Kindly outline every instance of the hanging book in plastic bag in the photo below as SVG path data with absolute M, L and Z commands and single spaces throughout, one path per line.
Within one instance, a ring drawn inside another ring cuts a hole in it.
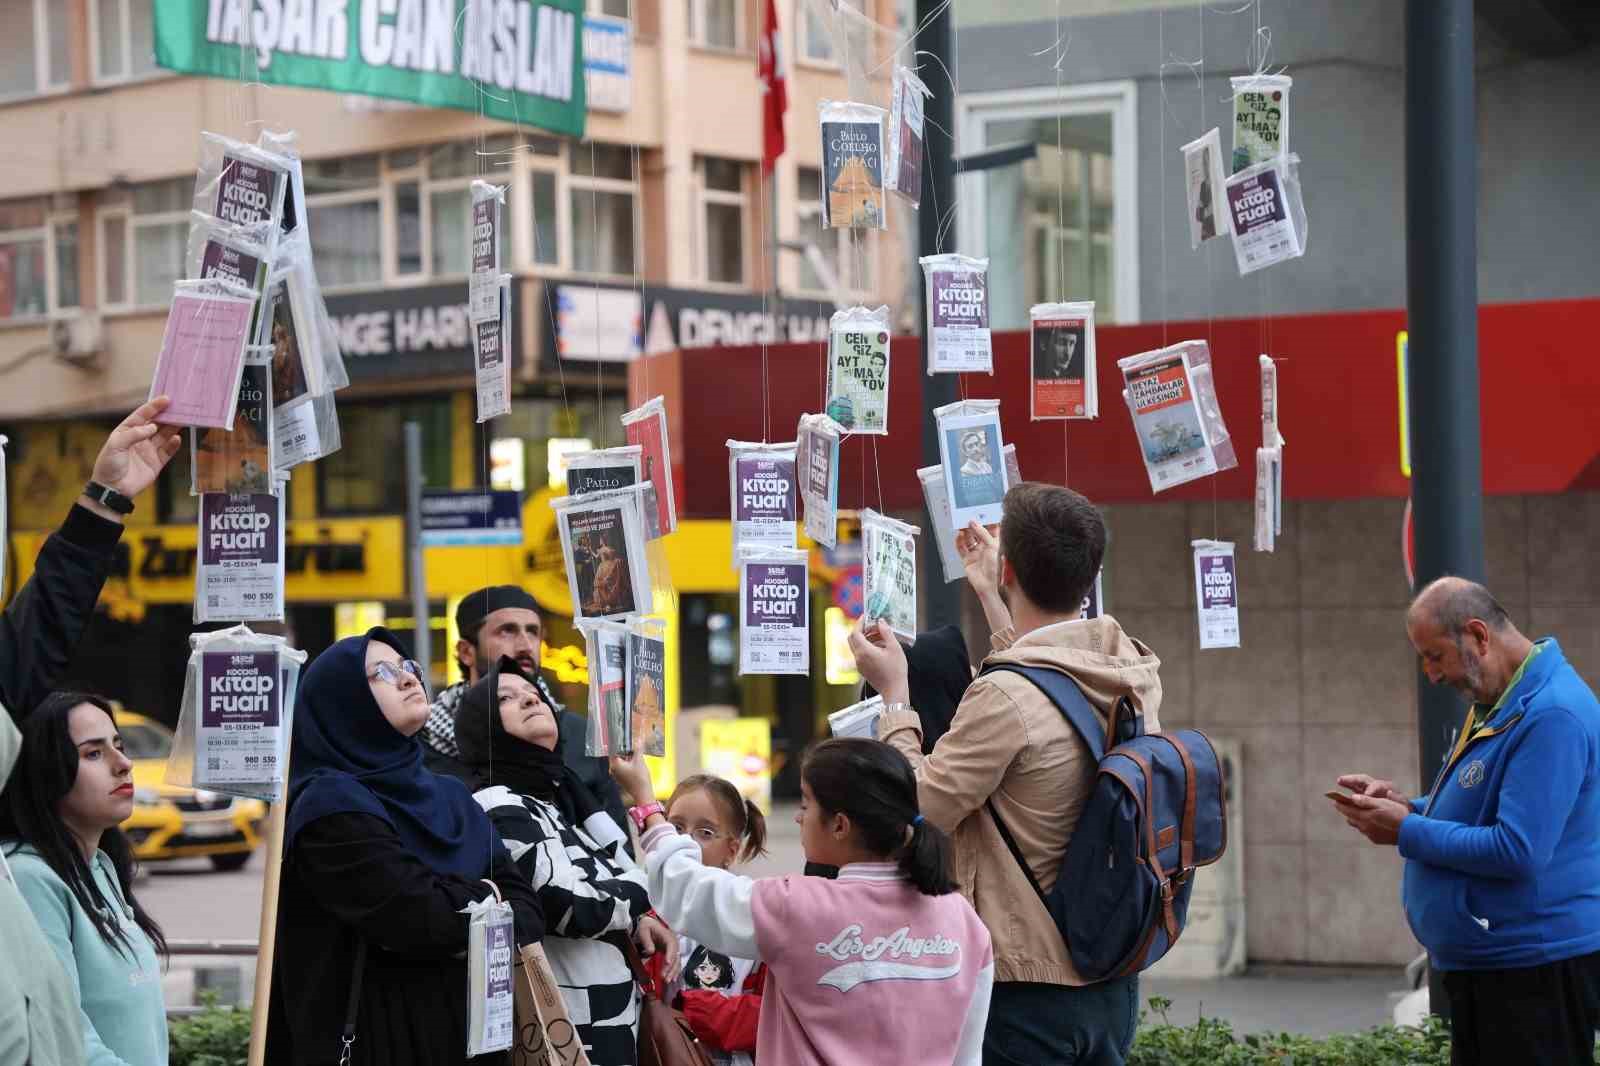
M 631 615 L 647 613 L 652 609 L 651 571 L 647 558 L 638 487 L 553 499 L 572 599 L 574 619 L 621 619 Z
M 497 287 L 499 314 L 473 323 L 477 405 L 477 422 L 481 423 L 511 412 L 511 274 L 499 275 Z
M 1289 151 L 1289 97 L 1293 79 L 1285 75 L 1247 75 L 1230 78 L 1234 107 L 1232 170 L 1236 173 L 1257 164 L 1287 155 Z
M 1039 304 L 1030 309 L 1030 349 L 1031 355 L 1030 420 L 1098 418 L 1098 392 L 1095 336 L 1094 301 Z
M 295 694 L 306 653 L 289 647 L 284 638 L 254 633 L 243 624 L 224 631 L 192 634 L 179 720 L 164 776 L 166 784 L 276 802 L 284 800 Z
M 917 474 L 922 487 L 929 516 L 933 539 L 937 547 L 946 583 L 962 579 L 965 573 L 956 544 L 956 531 L 951 518 L 950 497 L 945 481 L 944 468 L 936 465 L 919 469 Z
M 1233 542 L 1194 540 L 1193 545 L 1200 648 L 1205 649 L 1240 647 L 1239 606 Z
M 1257 551 L 1274 552 L 1276 539 L 1282 532 L 1282 466 L 1285 441 L 1279 430 L 1277 369 L 1274 361 L 1263 353 L 1259 358 L 1262 407 L 1262 446 L 1256 450 L 1256 481 L 1254 546 Z
M 247 350 L 238 393 L 233 430 L 211 428 L 190 430 L 191 493 L 275 494 L 278 489 L 273 464 L 275 429 L 271 375 L 271 348 L 264 346 L 250 346 Z
M 929 341 L 927 373 L 993 372 L 993 353 L 987 285 L 988 259 L 952 254 L 921 257 L 925 278 Z
M 343 446 L 334 392 L 319 395 L 306 394 L 275 410 L 276 430 L 274 463 L 278 472 L 283 473 L 302 463 L 319 459 L 338 451 Z
M 809 584 L 808 553 L 800 550 L 754 550 L 743 551 L 739 561 L 741 614 L 739 632 L 740 674 L 808 675 L 809 671 Z
M 640 481 L 651 483 L 657 512 L 656 526 L 662 534 L 674 532 L 677 527 L 670 445 L 664 399 L 658 395 L 640 407 L 620 416 L 627 443 L 641 447 L 641 462 Z
M 883 711 L 884 703 L 881 695 L 876 695 L 828 715 L 830 733 L 833 738 L 854 737 L 877 740 L 877 725 Z
M 741 550 L 748 548 L 792 548 L 796 547 L 797 493 L 795 470 L 796 442 L 766 444 L 728 440 L 730 501 L 733 530 L 732 553 L 736 567 Z
M 1229 213 L 1223 201 L 1224 182 L 1219 131 L 1215 127 L 1201 137 L 1181 147 L 1184 160 L 1187 207 L 1192 249 L 1197 249 L 1203 241 L 1229 234 Z
M 250 329 L 250 344 L 266 343 L 268 332 L 265 320 L 258 307 L 268 285 L 270 263 L 268 246 L 252 238 L 248 228 L 225 224 L 197 212 L 192 214 L 186 257 L 187 277 L 199 280 L 224 280 L 241 289 L 250 291 L 259 304 Z
M 1157 492 L 1237 466 L 1237 458 L 1216 397 L 1207 342 L 1194 340 L 1118 360 L 1125 384 L 1124 394 L 1153 491 Z
M 292 162 L 285 156 L 211 132 L 201 132 L 193 210 L 228 224 L 245 228 L 266 249 L 269 259 L 282 232 L 297 227 L 298 218 L 285 219 L 285 206 L 291 182 Z
M 470 188 L 469 246 L 471 251 L 469 278 L 469 316 L 474 323 L 488 321 L 500 313 L 501 239 L 501 221 L 506 188 L 475 179 Z
M 200 496 L 197 563 L 193 618 L 196 623 L 223 621 L 280 621 L 284 618 L 285 542 L 284 497 L 279 484 L 277 494 L 245 494 L 205 493 Z
M 605 756 L 632 751 L 631 721 L 627 699 L 627 665 L 629 626 L 622 622 L 582 619 L 576 625 L 584 636 L 586 657 L 589 665 L 588 718 L 586 730 L 586 755 Z
M 925 100 L 933 95 L 919 77 L 907 67 L 896 65 L 892 77 L 886 165 L 884 171 L 885 188 L 895 191 L 914 208 L 919 208 L 925 148 Z
M 972 521 L 987 526 L 999 524 L 1003 516 L 1003 500 L 1009 488 L 1008 473 L 1004 460 L 998 400 L 969 400 L 946 405 L 934 410 L 942 465 L 948 493 L 953 529 L 962 530 Z
M 806 536 L 830 549 L 837 546 L 838 521 L 837 504 L 842 427 L 826 414 L 802 414 L 799 420 L 796 445 L 797 475 L 803 507 Z
M 1263 268 L 1304 255 L 1306 247 L 1307 223 L 1298 175 L 1299 156 L 1291 155 L 1286 158 L 1269 160 L 1236 173 L 1226 181 L 1226 197 L 1231 216 L 1234 249 L 1240 275 L 1246 275 Z
M 830 337 L 826 383 L 826 413 L 846 430 L 854 434 L 887 435 L 890 341 L 889 308 L 884 305 L 874 310 L 863 307 L 855 307 L 835 312 L 830 318 Z
M 1007 473 L 1008 487 L 1014 487 L 1023 481 L 1015 444 L 1006 444 L 1003 449 L 1003 458 Z
M 884 183 L 884 108 L 866 104 L 823 100 L 819 104 L 823 164 L 821 197 L 824 228 L 844 228 L 887 229 Z
M 628 631 L 626 701 L 630 723 L 631 750 L 653 757 L 665 757 L 665 661 L 664 622 L 655 618 L 640 618 L 630 624 Z
M 232 429 L 247 342 L 256 304 L 255 296 L 223 280 L 176 281 L 149 398 L 166 395 L 172 400 L 161 420 L 170 425 Z
M 514 1036 L 513 997 L 513 962 L 515 953 L 513 908 L 501 899 L 497 887 L 493 896 L 469 904 L 463 909 L 469 918 L 469 935 L 467 955 L 469 966 L 469 1018 L 467 1055 L 471 1057 L 511 1048 Z
M 863 577 L 864 621 L 884 621 L 897 636 L 909 642 L 915 640 L 917 621 L 917 593 L 916 538 L 920 529 L 868 508 L 861 513 L 863 549 Z

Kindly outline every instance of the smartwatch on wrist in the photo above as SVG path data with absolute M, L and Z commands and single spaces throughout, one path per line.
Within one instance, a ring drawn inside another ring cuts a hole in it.
M 658 814 L 665 816 L 666 810 L 662 803 L 657 801 L 647 804 L 630 807 L 628 812 L 638 831 L 642 833 L 645 829 L 646 822 L 651 815 Z
M 82 494 L 118 514 L 126 516 L 134 511 L 134 502 L 124 495 L 91 479 L 83 488 Z

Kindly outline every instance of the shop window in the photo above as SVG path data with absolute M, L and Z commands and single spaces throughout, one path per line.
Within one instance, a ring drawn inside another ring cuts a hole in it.
M 318 462 L 319 513 L 328 516 L 405 513 L 406 492 L 403 437 L 405 422 L 416 421 L 422 425 L 424 481 L 429 487 L 448 487 L 451 482 L 451 406 L 448 398 L 402 402 L 340 404 L 342 448 Z

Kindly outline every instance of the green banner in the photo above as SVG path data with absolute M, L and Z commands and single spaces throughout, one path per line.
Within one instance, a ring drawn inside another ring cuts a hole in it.
M 583 136 L 586 108 L 582 48 L 584 0 L 154 0 L 157 65 L 184 74 L 247 80 L 402 100 L 425 106 L 459 109 L 575 137 Z

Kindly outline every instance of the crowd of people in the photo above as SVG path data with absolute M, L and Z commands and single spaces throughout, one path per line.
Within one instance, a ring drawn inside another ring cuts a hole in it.
M 973 523 L 957 536 L 967 578 L 989 624 L 992 651 L 974 671 L 961 631 L 946 627 L 905 644 L 879 623 L 859 623 L 849 641 L 865 685 L 885 701 L 876 737 L 822 740 L 802 757 L 798 822 L 806 869 L 753 880 L 737 868 L 765 851 L 764 815 L 725 779 L 691 775 L 661 803 L 641 757 L 587 757 L 582 717 L 560 706 L 538 669 L 543 613 L 521 587 L 499 585 L 467 596 L 457 614 L 462 682 L 429 699 L 427 672 L 386 628 L 338 641 L 311 661 L 297 687 L 266 1051 L 269 1064 L 444 1064 L 469 1062 L 469 920 L 475 905 L 494 899 L 510 907 L 517 944 L 542 944 L 569 1016 L 593 1066 L 640 1063 L 640 1022 L 648 996 L 672 1004 L 718 1066 L 884 1063 L 1119 1065 L 1129 1053 L 1137 1020 L 1138 974 L 1091 980 L 1080 974 L 1040 896 L 1053 888 L 1097 771 L 1089 747 L 1020 666 L 1064 673 L 1108 722 L 1129 705 L 1152 733 L 1161 727 L 1160 659 L 1110 617 L 1080 617 L 1108 541 L 1100 510 L 1068 488 L 1025 483 L 1011 488 L 997 534 Z M 1369 775 L 1346 775 L 1334 803 L 1350 826 L 1406 859 L 1406 914 L 1440 970 L 1457 1025 L 1456 1062 L 1588 1062 L 1600 990 L 1600 706 L 1551 640 L 1527 641 L 1482 586 L 1445 578 L 1421 592 L 1406 622 L 1430 679 L 1458 687 L 1473 703 L 1455 751 L 1430 796 L 1415 801 Z M 129 501 L 150 486 L 179 446 L 158 399 L 137 410 L 108 437 L 89 484 L 0 621 L 0 996 L 0 1063 L 159 1066 L 168 1062 L 160 928 L 134 896 L 131 852 L 118 827 L 132 809 L 131 767 L 106 699 L 57 688 L 109 573 Z

